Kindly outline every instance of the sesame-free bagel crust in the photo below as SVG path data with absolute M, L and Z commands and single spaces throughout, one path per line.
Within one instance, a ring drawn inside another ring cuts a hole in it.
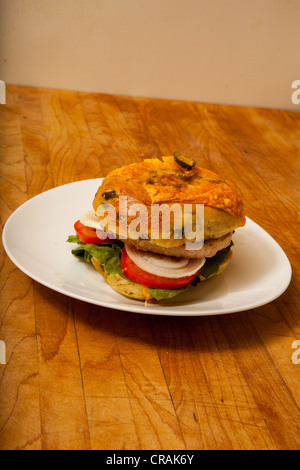
M 170 206 L 175 203 L 184 204 L 204 204 L 204 239 L 215 239 L 221 237 L 237 228 L 245 224 L 244 208 L 241 194 L 237 187 L 231 182 L 209 170 L 201 168 L 195 165 L 190 171 L 180 167 L 172 156 L 167 157 L 147 159 L 142 162 L 125 166 L 112 171 L 105 177 L 94 198 L 93 205 L 95 212 L 101 204 L 109 203 L 114 206 L 118 216 L 119 210 L 119 196 L 127 196 L 128 211 L 133 204 L 143 204 L 148 208 L 149 222 L 151 218 L 151 204 L 166 204 Z M 159 240 L 151 240 L 151 233 L 149 239 L 154 243 L 168 247 L 173 246 L 179 246 L 185 243 L 186 239 L 176 240 L 171 234 L 171 240 L 162 240 L 162 235 Z M 106 195 L 113 195 L 107 201 Z M 128 216 L 128 224 L 133 220 Z

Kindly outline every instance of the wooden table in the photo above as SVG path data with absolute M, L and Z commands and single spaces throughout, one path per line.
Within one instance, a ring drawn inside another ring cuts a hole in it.
M 178 149 L 194 156 L 201 166 L 220 172 L 237 183 L 244 193 L 247 215 L 270 233 L 288 255 L 293 269 L 292 282 L 284 294 L 273 302 L 250 311 L 220 316 L 200 317 L 163 317 L 122 312 L 96 306 L 69 298 L 32 281 L 13 264 L 2 250 L 1 259 L 1 306 L 0 339 L 6 343 L 6 365 L 0 365 L 0 449 L 101 449 L 108 450 L 287 449 L 300 449 L 300 365 L 292 361 L 292 354 L 300 359 L 292 345 L 300 336 L 299 267 L 300 113 L 187 102 L 149 99 L 13 86 L 7 86 L 7 105 L 1 105 L 1 227 L 18 206 L 41 192 L 65 183 L 104 176 L 111 169 L 149 157 L 171 154 Z

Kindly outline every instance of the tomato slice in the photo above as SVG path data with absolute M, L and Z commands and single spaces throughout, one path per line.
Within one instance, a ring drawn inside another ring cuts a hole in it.
M 79 220 L 74 224 L 74 228 L 77 234 L 78 239 L 83 243 L 97 244 L 110 243 L 114 241 L 107 235 L 105 237 L 105 231 L 102 231 L 103 235 L 104 236 L 100 238 L 100 230 L 95 230 L 97 229 L 93 228 L 83 225 Z
M 187 285 L 195 279 L 198 273 L 193 274 L 193 275 L 180 278 L 172 279 L 155 275 L 147 272 L 138 267 L 131 259 L 128 255 L 124 246 L 122 251 L 121 258 L 121 269 L 124 275 L 131 281 L 146 287 L 161 289 L 175 289 L 183 287 Z

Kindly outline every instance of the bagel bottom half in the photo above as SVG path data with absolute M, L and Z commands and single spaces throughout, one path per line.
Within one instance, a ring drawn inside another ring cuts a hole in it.
M 104 267 L 100 263 L 95 257 L 91 257 L 91 261 L 93 265 L 96 269 L 104 278 L 107 283 L 116 291 L 124 296 L 138 300 L 145 300 L 149 301 L 152 297 L 149 293 L 148 289 L 138 284 L 133 283 L 130 281 L 121 277 L 119 273 L 112 274 L 108 274 Z
M 102 275 L 107 283 L 117 292 L 129 298 L 137 300 L 145 301 L 151 303 L 156 303 L 157 301 L 150 293 L 148 288 L 132 282 L 124 278 L 117 273 L 113 274 L 108 274 L 104 267 L 101 264 L 95 257 L 91 257 L 91 261 L 96 270 Z M 233 254 L 231 249 L 230 249 L 224 261 L 220 264 L 217 272 L 211 275 L 206 278 L 201 275 L 201 271 L 199 277 L 201 282 L 209 279 L 215 276 L 220 274 L 227 266 L 231 259 Z

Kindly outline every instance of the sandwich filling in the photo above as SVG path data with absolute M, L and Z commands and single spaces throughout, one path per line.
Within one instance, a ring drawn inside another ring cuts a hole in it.
M 170 278 L 170 269 L 167 276 L 163 276 L 146 270 L 148 266 L 143 265 L 144 270 L 140 267 L 143 262 L 143 256 L 145 252 L 141 252 L 141 256 L 139 265 L 133 260 L 128 255 L 128 251 L 124 243 L 117 241 L 113 243 L 108 242 L 100 244 L 86 243 L 81 242 L 77 235 L 68 236 L 68 243 L 76 243 L 77 247 L 72 250 L 72 254 L 79 259 L 92 264 L 103 274 L 107 281 L 109 277 L 119 282 L 123 280 L 132 285 L 132 291 L 137 299 L 135 287 L 144 286 L 143 293 L 148 302 L 154 299 L 158 301 L 166 299 L 170 299 L 183 292 L 191 285 L 195 286 L 200 282 L 208 279 L 222 271 L 232 257 L 231 242 L 227 247 L 220 250 L 212 257 L 203 259 L 197 269 L 193 274 L 187 273 L 181 277 Z M 151 253 L 147 252 L 147 259 L 151 258 Z M 169 264 L 170 259 L 164 261 Z M 176 269 L 177 268 L 173 268 L 173 276 Z M 185 258 L 179 259 L 184 262 Z M 114 287 L 114 282 L 110 285 Z M 153 269 L 153 262 L 151 264 Z

